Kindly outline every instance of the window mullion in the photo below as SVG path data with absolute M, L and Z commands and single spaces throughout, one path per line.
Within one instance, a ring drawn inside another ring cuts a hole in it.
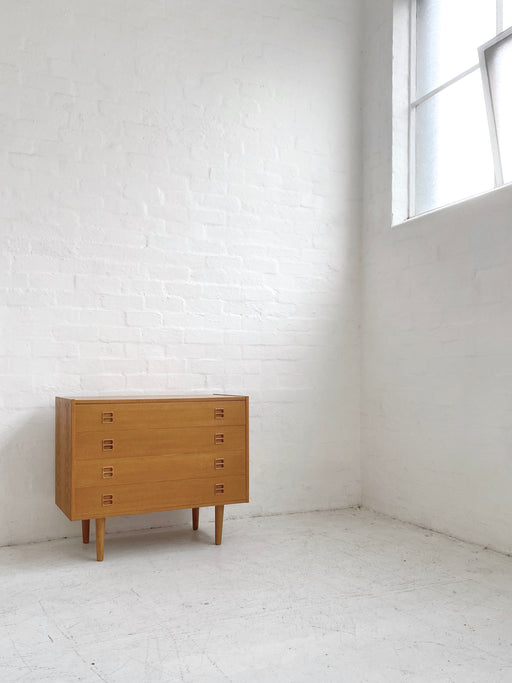
M 411 103 L 416 100 L 417 90 L 417 70 L 416 37 L 417 0 L 410 0 L 409 23 L 410 21 L 409 32 L 410 36 L 409 45 L 409 71 L 410 75 L 409 82 L 409 118 L 408 141 L 409 172 L 408 176 L 408 217 L 415 216 L 415 197 L 416 193 L 415 182 L 415 171 L 416 167 L 415 152 L 415 138 L 416 110 Z
M 493 39 L 479 47 L 479 55 L 483 84 L 483 89 L 488 121 L 491 146 L 495 169 L 495 177 L 496 185 L 500 186 L 504 184 L 504 178 L 500 146 L 498 138 L 498 131 L 496 118 L 495 105 L 490 80 L 489 69 L 486 54 L 488 50 L 505 41 L 510 39 L 512 35 L 512 27 Z
M 498 141 L 496 124 L 494 116 L 489 77 L 485 56 L 485 52 L 481 49 L 480 54 L 480 60 L 483 86 L 483 90 L 487 116 L 488 122 L 490 141 L 494 164 L 495 174 L 495 185 L 500 187 L 503 183 L 503 176 Z
M 504 20 L 503 17 L 503 0 L 496 0 L 496 33 L 499 34 L 503 29 Z
M 461 73 L 425 94 L 415 100 L 411 101 L 411 107 L 414 108 L 418 107 L 421 104 L 435 95 L 461 80 L 465 77 L 476 71 L 480 68 L 478 63 L 465 71 Z

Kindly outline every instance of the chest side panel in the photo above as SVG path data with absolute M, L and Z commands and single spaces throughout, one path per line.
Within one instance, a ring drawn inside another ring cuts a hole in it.
M 69 517 L 71 517 L 71 497 L 72 493 L 71 482 L 72 442 L 72 414 L 71 401 L 60 398 L 56 398 L 55 407 L 55 501 L 58 507 Z

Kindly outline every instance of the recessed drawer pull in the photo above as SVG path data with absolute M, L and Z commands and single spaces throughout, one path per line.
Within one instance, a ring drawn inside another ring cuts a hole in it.
M 111 494 L 103 494 L 102 497 L 102 506 L 106 506 L 114 504 L 113 503 L 113 495 Z
M 224 458 L 216 458 L 214 462 L 215 462 L 215 469 L 218 470 L 224 469 L 225 465 L 225 463 Z
M 224 484 L 222 483 L 218 484 L 215 484 L 215 495 L 219 495 L 224 494 Z
M 114 413 L 112 412 L 102 412 L 102 423 L 113 423 L 114 419 Z
M 216 445 L 220 445 L 224 443 L 224 433 L 215 433 L 214 438 L 214 442 Z
M 215 408 L 214 411 L 214 418 L 217 419 L 224 419 L 224 409 L 222 408 Z
M 102 442 L 102 447 L 103 451 L 112 451 L 114 448 L 114 440 L 112 439 L 103 439 Z
M 114 474 L 114 467 L 112 466 L 107 466 L 102 468 L 102 477 L 105 479 L 109 478 L 113 478 Z

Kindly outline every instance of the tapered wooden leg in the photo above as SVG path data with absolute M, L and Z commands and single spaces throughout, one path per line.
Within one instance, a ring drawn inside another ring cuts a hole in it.
M 215 544 L 220 545 L 222 541 L 223 522 L 224 510 L 224 505 L 215 506 Z
M 105 518 L 97 518 L 95 522 L 96 534 L 96 547 L 97 561 L 103 561 L 104 555 L 104 549 L 105 527 Z
M 197 530 L 198 529 L 199 521 L 199 508 L 192 508 L 192 512 L 193 530 Z
M 91 520 L 87 519 L 86 520 L 82 520 L 82 535 L 84 545 L 89 543 L 90 533 L 90 521 Z

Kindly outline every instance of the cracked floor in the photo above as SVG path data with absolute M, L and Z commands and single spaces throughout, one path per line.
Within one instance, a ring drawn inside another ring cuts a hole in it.
M 210 683 L 219 681 L 291 683 L 424 681 L 429 682 L 500 683 L 512 680 L 512 558 L 362 510 L 354 509 L 225 521 L 223 546 L 213 546 L 213 524 L 204 524 L 197 533 L 186 527 L 107 535 L 104 563 L 95 562 L 94 544 L 83 546 L 79 537 L 0 549 L 0 679 L 4 683 L 23 681 L 137 683 L 173 682 Z

